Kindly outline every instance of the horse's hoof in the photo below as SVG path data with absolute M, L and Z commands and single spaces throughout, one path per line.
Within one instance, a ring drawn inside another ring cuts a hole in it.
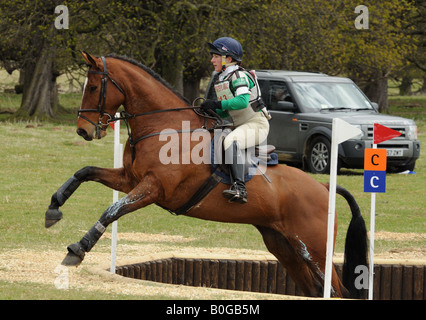
M 73 266 L 77 267 L 82 261 L 82 259 L 78 256 L 72 253 L 68 253 L 64 259 L 63 260 L 61 264 L 65 266 Z
M 84 258 L 85 253 L 83 249 L 81 247 L 79 243 L 75 243 L 68 246 L 68 253 L 62 262 L 62 265 L 67 266 L 73 266 L 78 267 L 76 266 L 80 265 Z
M 50 208 L 46 211 L 45 216 L 45 228 L 49 228 L 61 220 L 63 216 L 62 212 L 57 208 L 51 209 Z

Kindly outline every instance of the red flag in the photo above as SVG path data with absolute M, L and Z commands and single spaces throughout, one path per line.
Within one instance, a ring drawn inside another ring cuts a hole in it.
M 114 126 L 115 122 L 113 121 L 111 122 L 109 122 L 109 124 L 114 131 Z
M 400 136 L 401 134 L 400 132 L 387 127 L 379 124 L 378 123 L 374 123 L 374 144 L 377 144 L 390 139 Z

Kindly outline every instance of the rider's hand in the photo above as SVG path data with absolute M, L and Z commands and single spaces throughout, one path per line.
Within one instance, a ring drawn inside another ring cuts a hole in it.
M 205 100 L 200 106 L 203 111 L 213 110 L 214 112 L 216 109 L 220 109 L 222 108 L 221 103 L 220 101 L 212 100 Z

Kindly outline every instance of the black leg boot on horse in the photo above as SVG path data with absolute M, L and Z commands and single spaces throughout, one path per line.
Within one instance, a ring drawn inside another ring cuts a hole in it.
M 237 141 L 234 141 L 230 147 L 225 150 L 225 160 L 227 164 L 231 160 L 233 161 L 230 165 L 230 172 L 232 183 L 230 189 L 223 191 L 223 196 L 229 200 L 229 202 L 247 203 L 247 193 L 244 180 L 245 170 L 245 160 Z
M 62 265 L 69 266 L 77 266 L 81 263 L 85 256 L 85 253 L 89 252 L 97 242 L 104 232 L 105 232 L 106 228 L 103 224 L 97 221 L 93 227 L 87 232 L 79 242 L 72 244 L 67 247 L 68 251 L 67 255 L 62 262 Z

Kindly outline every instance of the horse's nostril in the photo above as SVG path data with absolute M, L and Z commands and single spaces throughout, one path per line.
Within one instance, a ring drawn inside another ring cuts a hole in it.
M 85 136 L 87 136 L 87 132 L 83 129 L 82 128 L 78 128 L 77 130 L 77 134 L 84 137 Z
M 92 140 L 90 139 L 89 138 L 89 137 L 86 131 L 87 130 L 81 129 L 83 128 L 78 128 L 77 130 L 77 134 L 82 137 L 86 140 Z

